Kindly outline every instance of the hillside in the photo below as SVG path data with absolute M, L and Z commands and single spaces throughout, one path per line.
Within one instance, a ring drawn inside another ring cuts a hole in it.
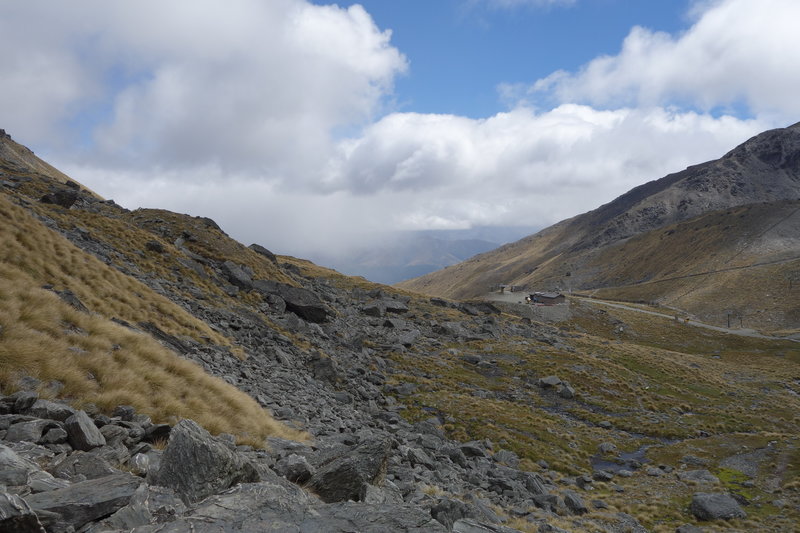
M 435 295 L 459 298 L 483 296 L 491 285 L 500 283 L 526 285 L 533 290 L 551 289 L 589 291 L 609 297 L 671 305 L 716 324 L 731 311 L 748 317 L 751 327 L 779 330 L 797 328 L 797 299 L 784 294 L 790 277 L 800 270 L 800 217 L 797 201 L 800 197 L 800 124 L 760 134 L 737 147 L 723 157 L 639 186 L 596 210 L 568 219 L 529 237 L 420 278 L 401 283 L 401 287 Z M 752 291 L 782 297 L 763 299 L 757 313 L 751 312 Z M 706 304 L 713 297 L 714 307 Z M 734 286 L 744 290 L 727 290 Z
M 444 300 L 348 277 L 305 260 L 274 254 L 262 246 L 236 243 L 211 219 L 149 208 L 130 211 L 83 188 L 4 135 L 1 141 L 0 187 L 0 531 L 310 531 L 353 532 L 673 531 L 680 526 L 701 526 L 707 531 L 790 531 L 800 520 L 800 397 L 797 344 L 788 340 L 737 336 L 584 301 L 573 301 L 567 318 L 557 325 L 537 322 L 481 302 Z M 731 211 L 742 220 L 765 217 L 754 204 Z M 627 272 L 609 272 L 610 283 Z M 790 201 L 775 216 L 797 207 Z

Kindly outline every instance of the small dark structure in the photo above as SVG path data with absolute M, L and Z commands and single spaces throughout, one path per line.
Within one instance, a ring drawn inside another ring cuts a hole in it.
M 535 292 L 529 295 L 529 299 L 532 303 L 536 303 L 546 305 L 554 305 L 558 304 L 565 303 L 566 299 L 564 295 L 560 293 L 554 292 Z

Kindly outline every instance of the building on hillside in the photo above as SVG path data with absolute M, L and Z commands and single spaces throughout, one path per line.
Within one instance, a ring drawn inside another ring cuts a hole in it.
M 560 293 L 556 292 L 535 292 L 530 294 L 528 299 L 532 303 L 536 303 L 546 305 L 554 305 L 558 304 L 565 303 L 566 299 L 564 295 Z

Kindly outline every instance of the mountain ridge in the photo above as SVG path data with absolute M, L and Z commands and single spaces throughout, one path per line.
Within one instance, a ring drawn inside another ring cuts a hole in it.
M 650 233 L 655 241 L 660 230 L 702 217 L 713 212 L 732 210 L 745 205 L 778 203 L 800 199 L 800 123 L 789 127 L 770 130 L 755 136 L 729 151 L 719 159 L 699 164 L 636 187 L 614 200 L 591 211 L 560 222 L 535 234 L 440 271 L 397 285 L 405 288 L 447 297 L 475 297 L 484 295 L 490 286 L 500 283 L 527 285 L 532 288 L 588 291 L 605 288 L 604 271 L 625 263 L 625 254 L 609 254 L 610 249 L 621 249 L 626 241 Z M 748 229 L 736 223 L 720 223 L 720 228 L 735 227 L 739 233 L 729 233 L 731 256 L 736 253 L 733 249 L 747 242 Z M 671 264 L 682 253 L 681 249 L 667 250 L 652 249 L 652 256 Z M 643 270 L 617 282 L 623 285 L 655 276 L 651 267 L 642 266 Z M 652 293 L 647 302 L 669 301 L 673 296 Z M 791 247 L 798 249 L 800 242 L 790 236 Z M 760 227 L 761 222 L 752 219 L 753 229 Z M 791 326 L 791 319 L 783 320 L 781 326 Z M 724 253 L 720 248 L 709 252 Z M 601 255 L 606 263 L 596 260 Z M 758 247 L 749 242 L 750 249 Z
M 233 532 L 272 529 L 367 533 L 596 531 L 606 533 L 671 529 L 684 525 L 790 532 L 800 518 L 797 369 L 800 354 L 789 340 L 734 336 L 616 308 L 601 309 L 575 300 L 558 324 L 547 323 L 479 301 L 466 302 L 435 298 L 346 276 L 306 260 L 274 254 L 262 246 L 237 243 L 209 218 L 149 208 L 130 210 L 88 192 L 76 181 L 52 175 L 29 154 L 29 161 L 0 162 L 0 529 L 35 531 L 182 531 L 205 526 Z M 732 216 L 748 227 L 748 217 L 763 218 L 752 204 L 689 227 L 663 239 L 694 237 L 702 250 L 721 234 L 714 229 Z M 709 494 L 738 510 L 729 522 L 708 522 Z M 778 224 L 769 243 L 778 250 L 795 229 Z M 742 468 L 742 450 L 758 452 Z

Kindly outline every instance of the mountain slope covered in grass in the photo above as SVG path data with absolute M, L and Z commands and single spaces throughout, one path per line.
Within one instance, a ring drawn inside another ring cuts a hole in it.
M 608 297 L 670 305 L 717 324 L 731 312 L 748 317 L 750 326 L 776 330 L 797 328 L 798 299 L 787 293 L 790 279 L 800 271 L 800 210 L 800 124 L 786 128 L 765 132 L 740 145 L 718 160 L 697 165 L 636 188 L 594 211 L 568 219 L 526 238 L 442 270 L 398 285 L 405 288 L 447 297 L 472 297 L 484 295 L 492 285 L 502 283 L 528 286 L 532 290 L 564 290 L 595 291 Z
M 130 211 L 83 188 L 5 137 L 0 140 L 0 175 L 0 461 L 6 501 L 30 505 L 35 518 L 54 531 L 83 528 L 139 532 L 214 527 L 228 531 L 272 529 L 346 531 L 542 531 L 555 526 L 566 531 L 672 531 L 686 523 L 710 530 L 791 531 L 800 520 L 800 403 L 798 343 L 785 339 L 733 335 L 588 299 L 573 299 L 558 323 L 531 320 L 524 305 L 497 308 L 484 302 L 446 300 L 346 276 L 306 260 L 274 254 L 262 246 L 237 243 L 210 219 L 149 208 Z M 797 202 L 753 204 L 707 214 L 627 239 L 629 261 L 602 272 L 609 289 L 663 247 L 680 246 L 693 265 L 721 269 L 708 250 L 728 253 L 725 235 L 764 224 L 763 253 L 781 254 L 795 233 L 783 225 Z M 67 403 L 90 414 L 107 442 L 87 451 L 66 437 L 66 421 L 47 418 L 45 399 Z M 699 492 L 731 497 L 747 516 L 728 520 L 701 520 L 690 504 Z M 108 497 L 103 483 L 123 479 L 132 489 L 115 509 L 86 517 L 94 498 Z M 177 423 L 162 452 L 142 435 L 152 420 Z M 661 262 L 648 266 L 657 278 L 639 280 L 638 290 L 667 277 L 707 275 Z M 235 435 L 206 436 L 186 419 L 195 420 L 214 433 Z M 204 450 L 187 463 L 191 441 Z M 170 482 L 170 471 L 184 468 L 181 483 Z M 237 475 L 217 475 L 232 464 L 243 468 Z M 194 476 L 201 481 L 187 488 L 185 480 Z

